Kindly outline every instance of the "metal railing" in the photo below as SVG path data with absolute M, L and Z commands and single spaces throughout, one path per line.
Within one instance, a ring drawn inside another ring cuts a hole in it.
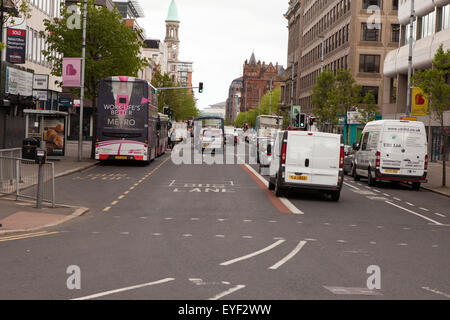
M 19 197 L 37 200 L 38 184 L 38 174 L 39 166 L 34 160 L 30 160 L 13 157 L 0 156 L 0 194 L 13 195 L 18 199 Z M 43 165 L 42 197 L 42 201 L 50 203 L 54 208 L 55 204 L 55 184 L 54 163 L 48 162 Z

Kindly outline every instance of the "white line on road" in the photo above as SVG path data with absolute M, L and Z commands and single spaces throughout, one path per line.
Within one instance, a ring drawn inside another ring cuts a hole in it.
M 402 200 L 396 197 L 394 197 L 394 200 L 400 201 Z
M 433 222 L 433 223 L 438 225 L 442 225 L 442 224 L 434 220 L 417 213 L 408 209 L 404 208 L 389 201 L 385 201 L 385 203 L 389 204 L 396 207 L 413 214 L 429 221 Z
M 170 187 L 174 184 L 176 180 L 171 180 L 173 181 L 169 184 L 169 188 Z
M 283 197 L 280 197 L 279 200 L 294 214 L 303 214 L 305 213 L 300 210 L 287 199 Z
M 244 285 L 238 285 L 234 287 L 215 296 L 209 299 L 210 300 L 218 300 L 225 296 L 226 296 L 235 292 L 241 289 L 247 287 Z
M 442 214 L 438 213 L 435 213 L 435 215 L 437 215 L 441 217 L 444 217 L 445 219 L 446 216 Z
M 409 202 L 404 202 L 410 206 L 415 206 L 415 205 Z
M 430 210 L 422 207 L 418 208 L 424 211 L 429 212 Z
M 215 235 L 215 237 L 222 238 L 226 237 L 224 236 L 226 235 Z
M 294 214 L 305 214 L 300 210 L 291 202 L 287 199 L 283 197 L 279 197 L 278 199 Z M 268 186 L 268 182 L 257 172 L 250 166 L 248 164 L 244 164 L 248 170 L 250 170 L 267 188 Z
M 279 240 L 274 243 L 260 250 L 244 256 L 240 257 L 221 263 L 220 265 L 225 266 L 244 260 L 248 259 L 268 251 L 279 245 L 284 242 L 286 241 L 284 240 Z
M 281 266 L 295 256 L 302 248 L 307 242 L 305 241 L 300 241 L 298 245 L 295 247 L 293 251 L 292 251 L 285 257 L 275 264 L 273 266 L 269 267 L 269 269 L 274 270 L 278 269 Z
M 120 289 L 113 290 L 100 293 L 91 295 L 84 297 L 73 299 L 71 300 L 85 300 L 94 299 L 100 297 L 117 293 L 127 291 L 133 290 L 149 286 L 165 283 L 175 280 L 175 278 L 166 278 L 161 280 L 147 283 L 133 286 Z
M 359 188 L 358 188 L 349 184 L 345 182 L 344 183 L 344 184 L 354 189 L 359 190 L 361 189 Z
M 450 299 L 450 295 L 439 291 L 434 289 L 430 289 L 429 287 L 422 287 L 422 289 L 432 292 L 436 294 L 442 295 L 443 296 L 449 299 Z
M 383 193 L 384 196 L 389 197 L 390 197 L 390 195 L 386 193 Z

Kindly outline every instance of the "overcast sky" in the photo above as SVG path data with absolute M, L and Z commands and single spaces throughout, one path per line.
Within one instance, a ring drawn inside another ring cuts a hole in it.
M 194 62 L 193 85 L 197 86 L 200 81 L 204 82 L 204 91 L 201 95 L 196 91 L 197 104 L 200 109 L 227 99 L 229 85 L 233 79 L 241 77 L 244 61 L 250 58 L 253 49 L 257 60 L 276 63 L 286 66 L 287 54 L 287 40 L 288 36 L 287 21 L 283 15 L 287 10 L 289 0 L 176 0 L 180 21 L 180 60 Z M 139 0 L 145 14 L 145 18 L 139 19 L 138 22 L 145 30 L 148 38 L 165 40 L 165 22 L 171 0 Z

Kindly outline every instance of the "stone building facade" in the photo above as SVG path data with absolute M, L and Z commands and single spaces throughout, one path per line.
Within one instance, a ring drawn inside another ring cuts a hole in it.
M 246 60 L 244 64 L 242 82 L 242 91 L 240 105 L 240 111 L 244 112 L 248 110 L 257 108 L 261 98 L 266 92 L 270 90 L 272 82 L 272 88 L 274 88 L 280 84 L 280 76 L 284 71 L 283 67 L 278 65 L 277 62 L 275 66 L 271 63 L 267 64 L 265 62 L 257 61 L 253 52 L 249 61 Z

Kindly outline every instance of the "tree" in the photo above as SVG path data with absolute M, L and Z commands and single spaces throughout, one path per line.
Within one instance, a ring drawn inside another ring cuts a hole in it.
M 5 1 L 7 0 L 2 0 L 3 7 L 4 5 L 6 10 L 2 13 L 0 22 L 2 26 L 13 27 L 16 25 L 16 19 L 21 17 L 23 20 L 27 19 L 31 18 L 31 9 L 26 1 L 22 0 L 13 0 Z M 0 53 L 6 46 L 4 42 L 0 42 Z M 12 7 L 10 8 L 6 8 L 7 3 Z M 22 22 L 17 24 L 18 25 L 24 23 Z
M 169 106 L 173 113 L 172 117 L 179 121 L 182 120 L 188 120 L 199 115 L 199 111 L 196 106 L 195 97 L 189 91 L 189 89 L 175 89 L 173 90 L 158 90 L 158 101 L 159 111 L 162 112 L 164 106 Z M 151 84 L 157 88 L 169 88 L 178 86 L 178 84 L 173 83 L 168 74 L 162 74 L 159 65 L 154 73 Z
M 361 86 L 355 84 L 355 81 L 350 72 L 350 70 L 342 69 L 338 69 L 337 74 L 335 78 L 335 82 L 334 87 L 329 94 L 329 102 L 331 105 L 331 110 L 337 112 L 333 115 L 336 120 L 338 116 L 344 115 L 346 121 L 345 125 L 344 142 L 346 144 L 348 144 L 348 134 L 347 113 L 350 111 L 354 111 L 357 104 L 361 102 Z
M 443 159 L 442 186 L 446 186 L 446 165 L 447 143 L 448 135 L 445 127 L 444 126 L 444 112 L 450 105 L 450 87 L 449 83 L 450 71 L 450 50 L 444 51 L 442 43 L 436 53 L 432 62 L 432 68 L 422 71 L 417 71 L 413 76 L 411 80 L 411 84 L 420 88 L 429 97 L 429 102 L 428 113 L 432 115 L 440 123 L 442 144 L 443 148 Z
M 362 102 L 358 107 L 358 113 L 359 111 L 358 119 L 360 123 L 365 124 L 371 121 L 375 120 L 377 114 L 378 114 L 379 110 L 378 106 L 376 102 L 374 94 L 372 90 L 370 90 L 364 97 Z
M 318 76 L 317 81 L 312 90 L 312 96 L 311 101 L 314 108 L 313 113 L 319 123 L 323 129 L 326 124 L 330 124 L 336 121 L 336 113 L 335 106 L 330 103 L 331 93 L 335 86 L 336 80 L 333 73 L 329 70 L 325 70 Z
M 117 10 L 110 11 L 105 6 L 97 7 L 94 0 L 87 0 L 87 14 L 85 76 L 85 89 L 86 97 L 92 100 L 94 124 L 96 120 L 96 105 L 98 94 L 99 81 L 103 78 L 120 75 L 137 76 L 139 71 L 148 63 L 147 59 L 140 57 L 140 51 L 143 45 L 139 40 L 137 34 L 122 21 L 122 17 Z M 82 29 L 73 28 L 68 21 L 73 14 L 67 10 L 67 6 L 62 6 L 60 19 L 44 20 L 45 30 L 39 33 L 43 37 L 48 45 L 48 49 L 41 51 L 52 66 L 51 75 L 62 76 L 62 63 L 63 57 L 81 57 L 82 49 Z M 72 93 L 78 94 L 80 89 L 71 89 Z M 91 156 L 93 158 L 95 149 L 93 146 Z M 80 13 L 83 11 L 79 2 Z M 63 83 L 57 83 L 60 87 Z M 96 142 L 94 137 L 93 144 Z

